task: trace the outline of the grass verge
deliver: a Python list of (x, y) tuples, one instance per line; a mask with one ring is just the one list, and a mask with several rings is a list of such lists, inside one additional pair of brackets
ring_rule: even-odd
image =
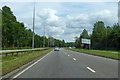
[[(25, 49), (32, 49), (32, 47), (9, 47), (7, 48), (2, 48), (2, 50), (17, 50), (20, 49), (18, 50)], [(36, 48), (34, 49), (39, 49), (44, 47), (39, 47), (40, 48)], [(45, 48), (49, 48), (47, 47), (45, 47)]]
[(12, 50), (23, 49), (32, 49), (32, 47), (10, 47), (8, 48), (2, 48), (2, 50)]
[(84, 53), (93, 55), (98, 56), (109, 58), (113, 59), (120, 60), (120, 54), (119, 53), (115, 53), (103, 52), (95, 51), (91, 50), (79, 49), (74, 49), (66, 48), (64, 49), (75, 51)]
[(3, 56), (2, 59), (2, 75), (4, 75), (16, 69), (29, 62), (36, 59), (37, 58), (51, 51), (52, 49), (53, 51), (52, 47), (51, 49), (39, 51), (36, 51), (29, 53), (17, 55), (11, 56), (13, 55), (8, 55), (7, 57)]

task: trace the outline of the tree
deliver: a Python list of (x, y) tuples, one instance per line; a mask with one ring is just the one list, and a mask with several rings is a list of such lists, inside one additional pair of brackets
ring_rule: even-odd
[[(16, 17), (13, 15), (13, 13), (10, 8), (6, 6), (2, 7), (2, 40), (3, 40), (3, 49), (4, 47), (10, 47), (11, 44), (13, 44), (13, 36), (12, 36), (13, 34), (11, 32), (15, 31), (13, 29), (15, 28), (13, 27), (15, 22), (16, 22)], [(11, 34), (10, 34), (11, 33)]]
[(0, 51), (2, 48), (2, 10), (0, 8)]
[(91, 36), (92, 48), (97, 49), (103, 48), (104, 47), (105, 49), (105, 39), (106, 35), (104, 34), (106, 34), (106, 30), (104, 24), (104, 22), (100, 21), (99, 21), (95, 23), (94, 26), (93, 31)]
[(62, 47), (65, 47), (65, 42), (66, 41), (62, 40)]
[[(113, 49), (120, 50), (120, 28), (119, 24), (114, 24), (111, 31), (110, 30), (110, 35), (108, 36), (110, 40), (111, 40), (110, 47)], [(110, 39), (110, 38), (111, 38), (112, 39)]]
[[(3, 6), (1, 12), (2, 10), (2, 46), (3, 48), (14, 47), (32, 47), (32, 35), (33, 31), (32, 33), (31, 29), (26, 29), (26, 26), (25, 28), (24, 23), (21, 23), (17, 21), (15, 15), (14, 17), (13, 13), (9, 7), (5, 6)], [(57, 42), (57, 46), (61, 46), (60, 47), (62, 46), (62, 41), (55, 39), (52, 37), (49, 38), (45, 37), (45, 45), (47, 48), (49, 40), (50, 42), (50, 46), (54, 47), (54, 40), (58, 41)], [(35, 37), (34, 35), (35, 43), (35, 47), (43, 47), (43, 35), (42, 37), (34, 33)], [(64, 45), (64, 40), (63, 43)], [(1, 26), (0, 28), (1, 30)]]
[(80, 37), (76, 37), (75, 46), (76, 48), (80, 48), (82, 43), (81, 40), (82, 38), (87, 39), (89, 39), (90, 38), (86, 29), (84, 29), (82, 33), (81, 32)]
[(89, 38), (89, 37), (88, 33), (86, 29), (84, 29), (80, 36), (82, 38), (86, 38), (84, 39), (88, 38)]

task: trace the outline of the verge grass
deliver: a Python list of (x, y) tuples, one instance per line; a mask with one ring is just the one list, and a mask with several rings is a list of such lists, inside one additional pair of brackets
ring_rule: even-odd
[(4, 75), (16, 69), (29, 62), (36, 59), (37, 58), (51, 51), (52, 50), (54, 49), (51, 48), (47, 50), (38, 51), (34, 51), (30, 53), (15, 55), (13, 56), (11, 55), (6, 56), (8, 57), (4, 56), (2, 58), (2, 75)]
[(115, 59), (120, 60), (120, 53), (115, 53), (103, 52), (91, 50), (81, 49), (75, 49), (65, 48), (65, 49), (79, 52), (84, 53), (85, 53), (93, 55), (105, 57)]

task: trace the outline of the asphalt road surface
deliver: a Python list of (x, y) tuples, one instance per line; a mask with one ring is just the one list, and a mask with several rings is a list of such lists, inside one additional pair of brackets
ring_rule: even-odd
[(82, 53), (71, 51), (63, 49), (60, 49), (60, 51), (53, 51), (49, 53), (36, 62), (19, 73), (14, 76), (14, 78), (118, 78), (118, 61), (116, 60), (109, 59), (101, 57), (90, 55)]

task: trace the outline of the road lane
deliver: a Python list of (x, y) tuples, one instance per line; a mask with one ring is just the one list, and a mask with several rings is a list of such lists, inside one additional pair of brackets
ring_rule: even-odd
[[(72, 57), (76, 57), (78, 64), (80, 64), (91, 67), (96, 70), (97, 70), (96, 75), (97, 73), (97, 78), (101, 78), (102, 75), (103, 78), (118, 78), (118, 61), (116, 60), (111, 59), (102, 57), (95, 56), (91, 55), (78, 52), (67, 50), (62, 50), (64, 51), (68, 54), (72, 56)], [(100, 74), (101, 76), (99, 76)]]
[[(117, 61), (104, 59), (91, 56), (83, 54), (79, 54), (75, 52), (62, 49), (59, 51), (53, 51), (43, 59), (33, 66), (28, 70), (23, 73), (16, 78), (114, 78), (118, 76), (116, 75), (118, 75), (116, 71), (118, 67), (117, 66)], [(99, 61), (100, 60), (102, 61)], [(106, 68), (107, 67), (109, 68)]]

